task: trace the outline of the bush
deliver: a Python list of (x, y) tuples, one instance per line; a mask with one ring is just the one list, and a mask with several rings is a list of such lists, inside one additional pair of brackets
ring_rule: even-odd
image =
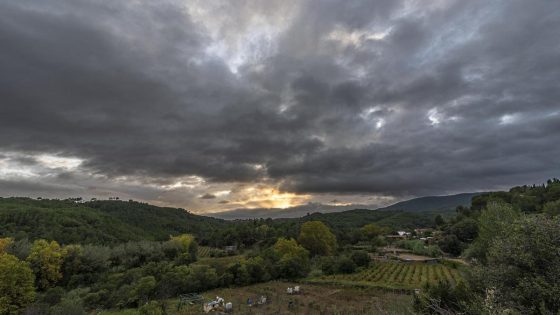
[(478, 222), (471, 218), (465, 218), (456, 223), (449, 228), (449, 233), (456, 236), (461, 242), (472, 242), (476, 237), (478, 233)]
[(337, 267), (337, 262), (335, 258), (333, 257), (323, 257), (320, 262), (320, 266), (322, 271), (324, 275), (330, 275), (334, 274), (338, 272)]
[(60, 315), (85, 315), (86, 313), (83, 306), (83, 301), (81, 300), (77, 291), (72, 291), (63, 298), (59, 304), (52, 307), (50, 313)]
[(41, 299), (41, 301), (50, 305), (55, 305), (61, 302), (62, 298), (65, 294), (65, 290), (61, 287), (57, 287), (49, 289), (48, 289), (44, 294)]
[(404, 241), (399, 241), (397, 244), (399, 247), (411, 250), (414, 254), (426, 256), (435, 257), (441, 256), (442, 253), (439, 247), (433, 245), (425, 246), (423, 241), (417, 240), (406, 240)]
[(342, 256), (344, 257), (339, 258), (337, 262), (337, 272), (340, 273), (346, 274), (355, 272), (357, 266), (352, 259), (346, 256)]
[(470, 305), (473, 297), (463, 282), (454, 287), (447, 282), (440, 281), (435, 285), (431, 285), (428, 283), (422, 288), (422, 293), (414, 295), (413, 303), (413, 307), (416, 312), (420, 314), (469, 314)]
[(441, 250), (454, 256), (459, 256), (464, 248), (464, 244), (458, 239), (456, 235), (450, 234), (452, 235), (447, 235), (442, 239), (438, 241), (438, 245)]
[(161, 302), (151, 301), (150, 302), (146, 304), (139, 308), (139, 314), (142, 315), (162, 315), (166, 314), (165, 307), (164, 303)]
[(153, 295), (157, 284), (156, 279), (152, 276), (148, 276), (139, 279), (135, 284), (133, 289), (131, 293), (131, 299), (139, 302), (140, 303), (149, 300)]
[(368, 267), (371, 261), (371, 259), (366, 251), (356, 251), (352, 253), (351, 258), (358, 267)]
[(298, 256), (294, 256), (284, 255), (280, 260), (278, 264), (278, 269), (279, 273), (278, 275), (280, 278), (291, 279), (299, 278), (307, 276), (307, 275), (310, 270), (309, 261)]

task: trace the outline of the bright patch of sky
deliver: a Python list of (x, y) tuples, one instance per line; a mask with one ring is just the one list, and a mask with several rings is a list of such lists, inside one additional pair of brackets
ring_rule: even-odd
[(374, 40), (383, 40), (390, 32), (392, 28), (386, 28), (388, 29), (378, 31), (364, 30), (349, 30), (341, 26), (337, 26), (335, 29), (326, 36), (327, 39), (339, 42), (344, 46), (353, 46), (360, 47), (364, 42)]
[(75, 157), (64, 157), (56, 155), (46, 154), (41, 154), (36, 156), (13, 152), (2, 152), (0, 155), (0, 178), (31, 178), (43, 176), (47, 176), (57, 172), (54, 170), (70, 171), (74, 171), (82, 164), (83, 160)]
[[(260, 60), (274, 54), (278, 50), (277, 42), (280, 34), (284, 32), (290, 24), (290, 19), (294, 17), (293, 12), (298, 7), (294, 5), (287, 5), (279, 6), (278, 11), (272, 13), (265, 9), (258, 7), (252, 12), (247, 12), (235, 3), (215, 1), (199, 1), (189, 5), (188, 10), (192, 19), (199, 25), (203, 25), (211, 38), (211, 43), (206, 49), (207, 55), (218, 57), (226, 63), (232, 73), (237, 73), (240, 66), (249, 63), (256, 63)], [(244, 15), (242, 19), (235, 20), (227, 15), (236, 10), (241, 10), (237, 13)]]
[(512, 124), (518, 121), (521, 115), (513, 113), (515, 114), (506, 114), (500, 117), (500, 124), (504, 125), (511, 124)]
[(70, 157), (65, 157), (53, 155), (45, 154), (41, 154), (34, 158), (44, 166), (48, 168), (59, 168), (67, 170), (73, 170), (77, 168), (82, 164), (83, 160), (78, 158)]
[(438, 112), (437, 108), (433, 108), (429, 110), (427, 116), (429, 121), (432, 126), (436, 126), (440, 123), (443, 118), (443, 116)]

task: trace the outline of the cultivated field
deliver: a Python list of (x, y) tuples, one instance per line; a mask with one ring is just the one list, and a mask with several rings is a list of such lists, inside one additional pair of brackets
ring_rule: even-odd
[(344, 285), (370, 286), (375, 287), (399, 289), (410, 289), (421, 288), (426, 282), (435, 283), (439, 281), (446, 281), (452, 284), (455, 284), (462, 279), (459, 271), (440, 264), (410, 263), (386, 262), (377, 262), (371, 267), (358, 273), (323, 276), (309, 279), (309, 283), (324, 283)]
[(197, 256), (200, 257), (210, 257), (210, 254), (213, 249), (214, 248), (203, 246), (199, 246), (198, 249)]
[[(374, 289), (340, 288), (328, 285), (301, 285), (302, 293), (298, 295), (288, 295), (285, 289), (299, 284), (273, 281), (244, 287), (218, 289), (203, 293), (206, 298), (211, 299), (218, 295), (234, 305), (234, 314), (253, 314), (257, 315), (272, 314), (278, 315), (285, 314), (327, 314), (331, 315), (342, 314), (413, 314), (411, 307), (412, 299), (411, 295), (399, 295)], [(177, 300), (169, 300), (168, 305), (168, 315), (179, 315), (203, 314), (201, 305), (195, 305), (186, 307), (179, 311), (176, 308)], [(246, 302), (249, 297), (255, 300), (263, 294), (268, 297), (270, 304), (248, 307)], [(294, 306), (289, 306), (291, 300)]]

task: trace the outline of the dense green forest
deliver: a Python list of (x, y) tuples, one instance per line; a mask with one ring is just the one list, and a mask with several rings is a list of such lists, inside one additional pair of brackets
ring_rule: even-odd
[(83, 244), (115, 244), (128, 241), (150, 240), (159, 241), (168, 239), (170, 235), (189, 233), (202, 237), (227, 224), (225, 221), (208, 217), (193, 215), (182, 209), (157, 207), (148, 204), (130, 201), (96, 201), (84, 203), (77, 203), (72, 200), (36, 200), (28, 198), (0, 198), (0, 235), (14, 237), (18, 239), (27, 238), (32, 240), (40, 238), (55, 240), (62, 244), (78, 243)]
[(109, 245), (129, 241), (165, 241), (172, 235), (187, 233), (195, 235), (199, 244), (219, 247), (227, 245), (242, 245), (251, 246), (261, 237), (255, 227), (266, 225), (270, 227), (268, 233), (271, 243), (278, 237), (296, 237), (302, 223), (308, 221), (321, 221), (328, 225), (343, 242), (353, 237), (350, 232), (368, 223), (373, 223), (393, 229), (424, 227), (433, 225), (433, 216), (437, 213), (449, 214), (449, 211), (415, 213), (400, 211), (353, 210), (337, 213), (314, 213), (301, 218), (285, 219), (264, 219), (229, 221), (192, 214), (183, 209), (160, 207), (133, 201), (97, 201), (78, 203), (72, 200), (36, 200), (28, 198), (0, 198), (0, 236), (33, 240), (41, 238), (55, 240), (61, 244), (81, 243), (85, 244)]

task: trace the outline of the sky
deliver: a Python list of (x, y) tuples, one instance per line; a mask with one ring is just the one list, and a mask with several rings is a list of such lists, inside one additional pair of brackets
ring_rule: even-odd
[(109, 198), (115, 196), (206, 213), (242, 208), (284, 208), (306, 204), (381, 206), (412, 197), (501, 189), (520, 184), (539, 184), (560, 173), (560, 2), (545, 0), (428, 0), (355, 0), (351, 1), (313, 0), (200, 0), (121, 1), (105, 0), (0, 0), (0, 196)]

